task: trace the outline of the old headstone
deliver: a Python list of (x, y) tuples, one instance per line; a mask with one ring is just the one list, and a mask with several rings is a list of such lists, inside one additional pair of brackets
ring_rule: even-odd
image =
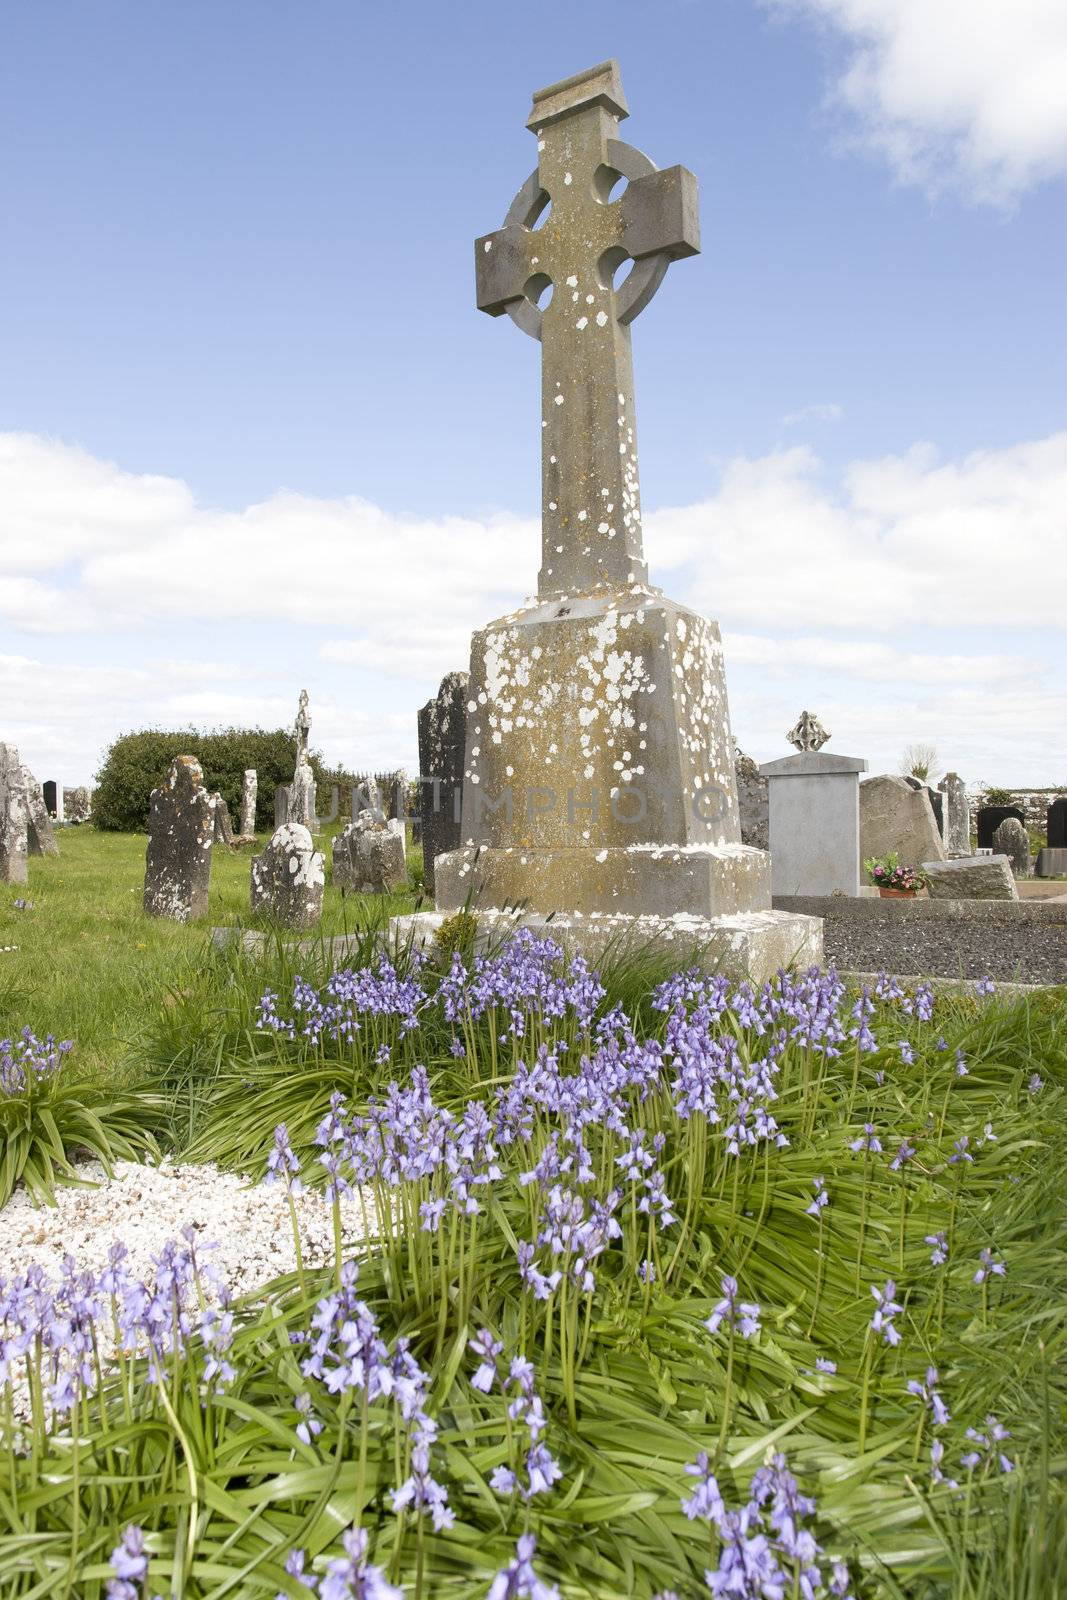
[(1006, 817), (997, 827), (993, 836), (993, 849), (995, 853), (1006, 856), (1010, 863), (1015, 878), (1028, 878), (1030, 874), (1030, 844), (1028, 832), (1023, 823), (1014, 817)]
[(369, 811), (364, 811), (334, 838), (332, 850), (332, 880), (335, 886), (351, 890), (374, 893), (392, 893), (404, 888), (408, 884), (404, 837), (401, 823), (399, 831), (394, 821), (377, 818)]
[(148, 915), (185, 923), (203, 917), (208, 909), (215, 814), (211, 796), (204, 787), (201, 766), (192, 755), (180, 755), (173, 760), (165, 783), (151, 792), (143, 908)]
[(964, 858), (925, 861), (921, 864), (927, 876), (928, 892), (931, 899), (982, 899), (1015, 900), (1019, 898), (1008, 858), (1002, 855), (975, 855)]
[(288, 819), (290, 785), (278, 785), (275, 790), (274, 803), (274, 818), (275, 828), (284, 824)]
[(836, 894), (858, 897), (860, 878), (859, 774), (868, 769), (866, 760), (822, 751), (827, 736), (816, 718), (805, 712), (788, 737), (797, 747), (797, 754), (761, 765), (759, 770), (769, 787), (769, 828), (773, 894), (784, 896), (826, 896)]
[(28, 881), (28, 812), (23, 771), (17, 747), (12, 744), (0, 743), (0, 883), (21, 885)]
[(41, 786), (29, 768), (22, 764), (22, 775), (26, 798), (27, 820), (27, 838), (29, 855), (37, 856), (59, 856), (59, 850)]
[(949, 772), (943, 776), (938, 786), (943, 799), (944, 828), (943, 833), (946, 852), (949, 859), (971, 856), (970, 827), (970, 806), (964, 782), (956, 772)]
[(240, 834), (248, 839), (256, 833), (256, 810), (258, 783), (257, 769), (245, 769), (242, 784), (240, 815)]
[(68, 823), (78, 825), (87, 822), (91, 815), (91, 790), (86, 786), (75, 786), (63, 789), (63, 808), (65, 819)]
[(425, 890), (432, 897), (435, 891), (434, 863), (437, 856), (460, 846), (462, 837), (460, 816), (466, 735), (468, 673), (454, 672), (444, 677), (437, 694), (418, 711), (418, 736), (420, 787), (420, 811)]
[(944, 840), (945, 827), (943, 807), (943, 797), (940, 790), (928, 784), (923, 780), (905, 773), (905, 781), (911, 788), (925, 792), (929, 800), (940, 834)]
[(979, 807), (976, 814), (977, 846), (992, 849), (994, 833), (1002, 821), (1009, 817), (1014, 817), (1025, 826), (1026, 818), (1023, 809), (1013, 803), (1003, 805), (987, 805)]
[(1047, 844), (1050, 849), (1067, 849), (1067, 797), (1060, 796), (1048, 806), (1046, 816)]
[(228, 805), (221, 794), (217, 791), (211, 794), (214, 820), (213, 842), (226, 845), (232, 848), (235, 844), (235, 837)]
[(266, 848), (251, 861), (251, 909), (285, 927), (305, 931), (316, 925), (321, 917), (325, 879), (324, 856), (315, 850), (310, 830), (300, 823), (287, 823), (277, 828)]
[(914, 789), (902, 776), (880, 775), (861, 782), (859, 791), (861, 860), (896, 853), (902, 865), (915, 866), (927, 860), (944, 860), (946, 852), (925, 785)]
[(316, 811), (316, 786), (312, 769), (308, 761), (308, 743), (310, 734), (311, 720), (308, 710), (308, 694), (305, 688), (300, 694), (298, 711), (294, 727), (296, 739), (296, 755), (293, 780), (288, 792), (288, 802), (287, 821), (310, 828), (314, 827)]
[(735, 751), (734, 767), (737, 790), (741, 839), (743, 844), (765, 851), (769, 849), (769, 812), (768, 783), (754, 760), (738, 747)]
[[(668, 939), (685, 924), (687, 945), (715, 959), (768, 976), (781, 964), (821, 958), (821, 926), (771, 909), (769, 859), (742, 843), (719, 628), (650, 587), (643, 547), (635, 427), (630, 325), (655, 293), (671, 262), (699, 251), (696, 180), (684, 167), (663, 170), (618, 137), (618, 124), (628, 113), (616, 63), (608, 62), (536, 93), (527, 125), (537, 140), (538, 166), (516, 194), (501, 229), (475, 241), (477, 304), (492, 316), (504, 314), (541, 344), (542, 556), (536, 599), (478, 632), (472, 640), (460, 847), (437, 857), (434, 870), (438, 913), (455, 912), (470, 900), (490, 917), (518, 904), (576, 946), (605, 927), (625, 938)], [(407, 927), (422, 938), (433, 925), (432, 913)], [(630, 259), (635, 265), (616, 288), (615, 274)], [(617, 200), (610, 193), (621, 178), (627, 187)]]
[(61, 824), (64, 820), (63, 799), (64, 790), (55, 780), (46, 780), (43, 785), (43, 792), (45, 805), (49, 814), (56, 822)]

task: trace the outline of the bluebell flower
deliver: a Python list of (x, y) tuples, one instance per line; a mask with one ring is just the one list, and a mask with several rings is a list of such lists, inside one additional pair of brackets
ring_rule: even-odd
[(724, 1325), (748, 1339), (759, 1333), (761, 1311), (758, 1304), (738, 1301), (738, 1281), (731, 1276), (723, 1276), (721, 1284), (723, 1297), (718, 1303), (712, 1313), (705, 1321), (704, 1325), (713, 1335)]
[(893, 1280), (888, 1280), (882, 1290), (872, 1285), (870, 1291), (876, 1302), (876, 1309), (869, 1326), (874, 1333), (881, 1333), (885, 1343), (894, 1346), (900, 1344), (901, 1335), (895, 1326), (894, 1319), (903, 1309), (902, 1305), (895, 1301), (896, 1285)]
[[(345, 1552), (344, 1556), (330, 1560), (319, 1591), (320, 1600), (404, 1600), (402, 1591), (387, 1581), (381, 1568), (369, 1565), (366, 1559), (369, 1538), (365, 1528), (351, 1528), (342, 1535), (342, 1542)], [(301, 1573), (301, 1581), (307, 1584), (308, 1580)]]
[(539, 1579), (531, 1563), (536, 1552), (536, 1537), (528, 1532), (520, 1536), (517, 1542), (515, 1558), (494, 1577), (486, 1595), (486, 1600), (560, 1600), (558, 1589)]

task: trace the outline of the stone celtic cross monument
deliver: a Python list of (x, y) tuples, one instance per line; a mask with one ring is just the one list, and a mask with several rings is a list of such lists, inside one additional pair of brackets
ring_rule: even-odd
[(554, 930), (589, 949), (601, 935), (678, 936), (716, 947), (716, 957), (763, 974), (796, 957), (808, 961), (821, 957), (820, 923), (771, 911), (769, 857), (741, 843), (722, 649), (717, 626), (666, 598), (650, 584), (643, 550), (629, 325), (654, 295), (672, 261), (699, 252), (696, 179), (682, 166), (658, 171), (647, 157), (618, 138), (618, 124), (628, 113), (616, 63), (608, 62), (536, 94), (527, 125), (537, 139), (538, 165), (517, 194), (501, 228), (475, 242), (477, 304), (492, 316), (505, 314), (542, 344), (542, 561), (536, 598), (474, 635), (471, 656), (460, 848), (437, 857), (435, 875), (437, 912), (454, 912), (471, 899), (480, 914), (522, 905), (527, 922), (552, 913)]

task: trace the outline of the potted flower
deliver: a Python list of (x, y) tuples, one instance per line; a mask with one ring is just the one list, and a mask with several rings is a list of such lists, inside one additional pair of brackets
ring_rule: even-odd
[(865, 860), (864, 867), (872, 883), (878, 887), (881, 896), (887, 898), (913, 898), (927, 882), (926, 874), (918, 867), (900, 864), (897, 852), (890, 852), (883, 857), (873, 857)]

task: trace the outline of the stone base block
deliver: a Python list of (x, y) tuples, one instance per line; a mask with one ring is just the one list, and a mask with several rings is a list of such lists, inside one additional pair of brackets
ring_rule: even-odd
[(1018, 894), (1007, 857), (1002, 854), (942, 861), (924, 861), (921, 869), (927, 874), (929, 895), (932, 900), (963, 899), (1018, 900)]
[(1036, 863), (1034, 875), (1039, 878), (1047, 878), (1058, 877), (1067, 873), (1067, 848), (1059, 847), (1044, 847), (1039, 852)]
[[(583, 954), (591, 963), (644, 949), (668, 956), (679, 969), (694, 965), (738, 979), (747, 978), (762, 984), (783, 968), (822, 965), (824, 957), (821, 918), (769, 910), (711, 917), (691, 916), (568, 914), (548, 917), (524, 911), (485, 911), (475, 913), (478, 927), (475, 945), (493, 948), (522, 926), (558, 941), (566, 950)], [(390, 919), (390, 940), (403, 947), (410, 941), (419, 946), (431, 945), (446, 916), (440, 911), (415, 913)]]
[(465, 906), (519, 907), (545, 914), (573, 906), (589, 907), (589, 914), (667, 917), (684, 914), (700, 918), (771, 909), (770, 855), (740, 844), (671, 846), (638, 844), (627, 847), (526, 850), (517, 848), (463, 848), (438, 857), (435, 866), (436, 906), (445, 913)]

